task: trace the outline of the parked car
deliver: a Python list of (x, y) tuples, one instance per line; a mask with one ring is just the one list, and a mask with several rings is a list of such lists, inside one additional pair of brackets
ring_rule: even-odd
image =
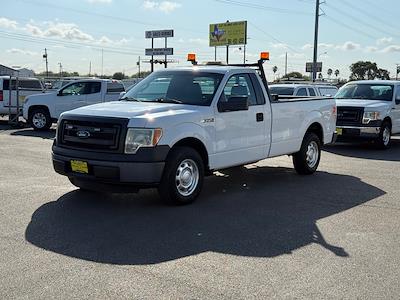
[[(11, 102), (10, 99), (10, 76), (0, 76), (0, 115), (9, 115), (11, 107), (11, 114), (17, 114), (17, 101), (16, 78), (12, 76), (11, 83)], [(31, 95), (41, 93), (45, 90), (40, 80), (35, 78), (18, 78), (18, 91), (19, 105), (21, 110), (26, 97)]]
[(34, 95), (26, 98), (23, 108), (23, 116), (32, 127), (36, 130), (46, 130), (50, 128), (52, 124), (57, 121), (61, 113), (80, 107), (98, 103), (118, 100), (120, 93), (125, 89), (120, 81), (104, 79), (91, 79), (89, 80), (84, 80), (74, 81), (66, 85), (62, 88), (55, 92), (46, 93), (38, 95)]
[(84, 189), (95, 190), (110, 189), (116, 191), (152, 187), (157, 187), (163, 200), (171, 204), (186, 204), (194, 201), (201, 191), (204, 177), (216, 170), (253, 163), (266, 158), (284, 155), (292, 155), (295, 169), (300, 174), (311, 174), (315, 172), (319, 164), (322, 145), (332, 141), (336, 123), (336, 108), (334, 99), (287, 101), (283, 100), (274, 102), (269, 98), (268, 87), (261, 71), (261, 76), (253, 69), (245, 67), (223, 66), (198, 66), (156, 71), (132, 88), (121, 101), (105, 103), (80, 108), (61, 114), (56, 140), (53, 145), (53, 164), (55, 171), (68, 177), (72, 184)]
[(338, 111), (337, 124), (337, 133), (338, 141), (374, 140), (379, 148), (386, 149), (390, 147), (392, 135), (400, 133), (400, 81), (395, 81), (369, 80), (367, 81), (355, 81), (345, 84), (339, 91), (335, 97)]
[(271, 94), (290, 96), (305, 97), (314, 97), (318, 96), (325, 97), (333, 97), (339, 89), (335, 86), (330, 85), (310, 84), (293, 84), (287, 83), (289, 84), (275, 84), (270, 86), (270, 90)]

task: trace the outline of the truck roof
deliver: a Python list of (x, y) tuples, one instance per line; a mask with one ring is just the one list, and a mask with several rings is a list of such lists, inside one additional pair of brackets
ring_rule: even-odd
[(256, 70), (246, 67), (231, 66), (225, 65), (195, 65), (197, 66), (192, 66), (178, 67), (171, 69), (163, 69), (158, 71), (158, 72), (179, 71), (187, 71), (200, 70), (204, 72), (208, 72), (225, 74), (226, 73), (230, 71), (238, 71), (248, 72), (251, 70), (255, 71)]
[(359, 80), (358, 81), (354, 81), (348, 82), (350, 84), (354, 83), (361, 84), (386, 84), (399, 85), (400, 83), (400, 81), (392, 80)]

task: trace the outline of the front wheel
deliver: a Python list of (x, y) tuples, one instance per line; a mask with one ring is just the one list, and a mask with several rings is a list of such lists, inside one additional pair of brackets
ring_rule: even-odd
[(317, 169), (320, 161), (321, 151), (321, 142), (317, 135), (309, 132), (305, 136), (302, 143), (300, 151), (293, 155), (293, 161), (294, 167), (298, 174), (305, 175), (313, 174)]
[(379, 149), (386, 149), (390, 148), (391, 142), (391, 128), (390, 124), (386, 121), (382, 124), (379, 135), (376, 141), (376, 144)]
[(29, 122), (35, 131), (36, 130), (43, 131), (43, 130), (47, 130), (51, 127), (52, 123), (52, 121), (50, 115), (47, 110), (46, 110), (42, 108), (37, 108), (39, 109), (35, 109), (30, 113), (29, 118)]
[(198, 152), (192, 148), (188, 147), (175, 147), (168, 157), (167, 160), (163, 176), (158, 189), (160, 197), (164, 203), (171, 205), (183, 205), (191, 203), (197, 198), (200, 193), (203, 184), (204, 176), (204, 163)]

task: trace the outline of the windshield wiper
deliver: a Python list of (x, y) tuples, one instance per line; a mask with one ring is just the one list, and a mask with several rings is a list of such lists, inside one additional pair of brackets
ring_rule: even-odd
[(122, 100), (131, 101), (142, 102), (142, 101), (132, 97), (126, 97), (119, 99)]
[(157, 102), (169, 103), (173, 103), (182, 104), (183, 102), (179, 100), (171, 98), (166, 98), (160, 97), (162, 98), (157, 98), (153, 100)]

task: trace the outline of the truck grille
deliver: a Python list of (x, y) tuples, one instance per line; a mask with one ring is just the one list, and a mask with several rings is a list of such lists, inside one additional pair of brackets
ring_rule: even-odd
[(337, 107), (337, 125), (340, 126), (344, 126), (361, 125), (363, 116), (364, 110), (363, 108), (355, 107)]
[(75, 120), (64, 119), (59, 126), (59, 133), (58, 140), (61, 146), (77, 149), (108, 151), (117, 152), (122, 151), (123, 147), (123, 142), (127, 120), (123, 119), (108, 118), (100, 121), (87, 118), (79, 118), (79, 120)]

